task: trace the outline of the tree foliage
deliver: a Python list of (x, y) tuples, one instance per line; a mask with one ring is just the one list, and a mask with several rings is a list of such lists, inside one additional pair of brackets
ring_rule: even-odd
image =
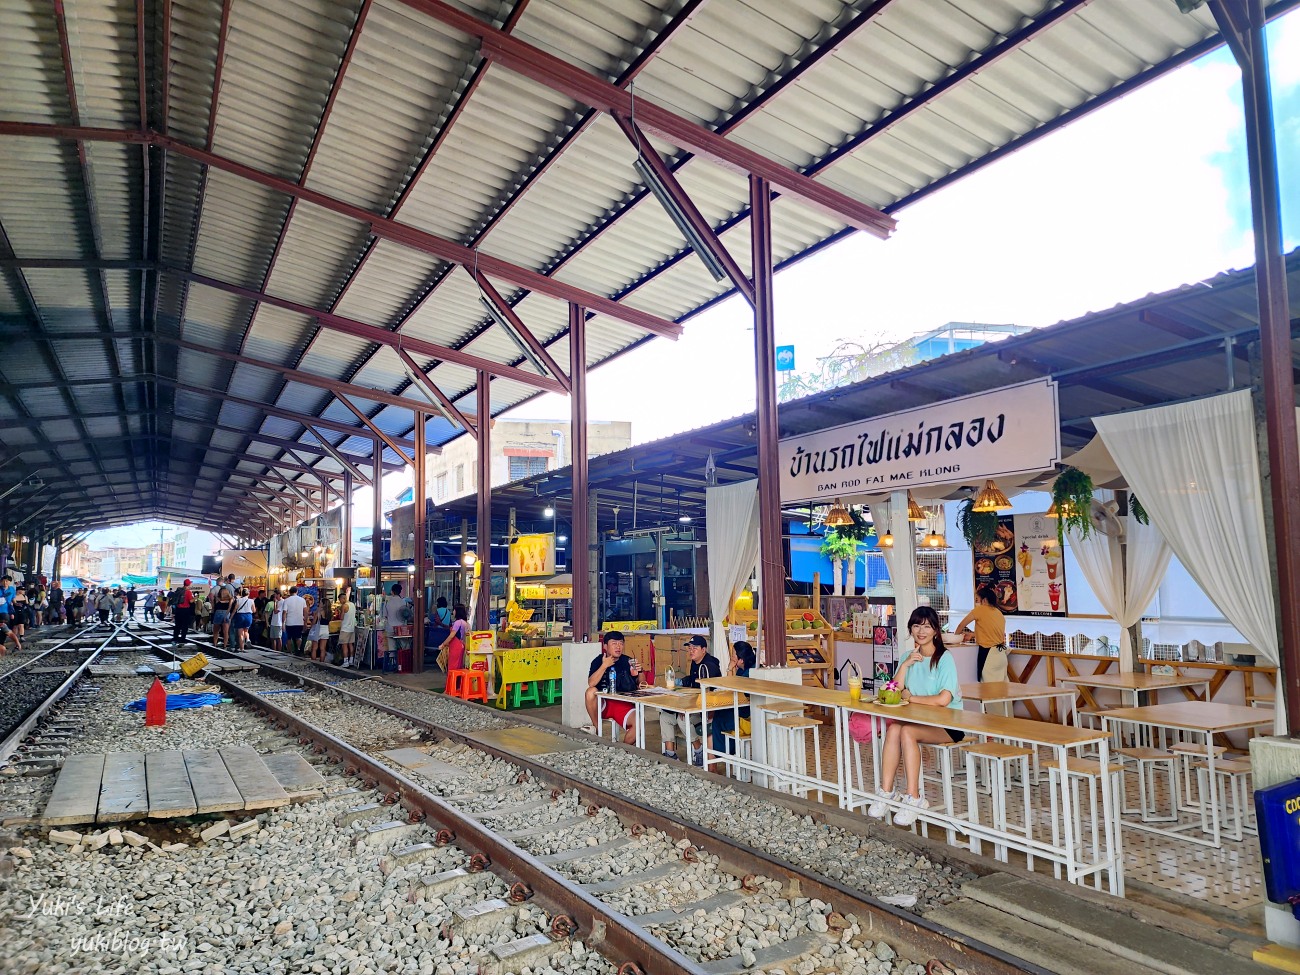
[(778, 388), (778, 399), (783, 402), (851, 384), (875, 376), (907, 367), (918, 361), (918, 350), (912, 345), (879, 339), (863, 340), (840, 338), (830, 353), (815, 360), (815, 368), (806, 372), (791, 372)]

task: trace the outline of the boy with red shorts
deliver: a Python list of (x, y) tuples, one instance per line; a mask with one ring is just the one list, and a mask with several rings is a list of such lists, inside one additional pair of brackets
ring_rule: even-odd
[(633, 744), (635, 740), (634, 705), (629, 702), (602, 700), (597, 696), (600, 692), (625, 694), (634, 692), (639, 685), (640, 665), (638, 661), (624, 656), (624, 634), (611, 630), (602, 635), (602, 654), (593, 659), (589, 671), (586, 705), (592, 723), (586, 729), (598, 734), (601, 717), (616, 721), (624, 730), (624, 743)]

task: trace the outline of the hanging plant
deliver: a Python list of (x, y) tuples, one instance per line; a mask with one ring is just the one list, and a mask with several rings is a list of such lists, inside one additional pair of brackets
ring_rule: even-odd
[(1091, 515), (1091, 503), (1093, 499), (1093, 483), (1090, 476), (1078, 469), (1066, 466), (1062, 469), (1052, 486), (1052, 495), (1058, 518), (1058, 540), (1064, 545), (1066, 528), (1073, 528), (1081, 538), (1087, 538), (1092, 528)]
[(973, 510), (974, 498), (970, 497), (960, 503), (957, 518), (958, 527), (964, 537), (973, 550), (986, 548), (995, 541), (998, 525), (998, 516), (996, 512), (977, 512)]
[(1136, 494), (1130, 493), (1129, 506), (1129, 511), (1137, 522), (1143, 525), (1149, 525), (1149, 517)]

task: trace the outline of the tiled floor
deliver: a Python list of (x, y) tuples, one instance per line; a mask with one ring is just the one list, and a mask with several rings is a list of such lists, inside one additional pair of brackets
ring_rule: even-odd
[[(1257, 837), (1247, 835), (1242, 841), (1226, 839), (1219, 850), (1126, 828), (1122, 836), (1126, 880), (1236, 911), (1257, 907), (1264, 898), (1261, 856)], [(434, 671), (419, 675), (388, 675), (408, 686), (440, 690), (443, 675)], [(1034, 826), (1050, 836), (1045, 786), (1039, 786)], [(823, 767), (835, 768), (834, 738), (822, 734)], [(558, 723), (560, 708), (529, 709), (529, 716)], [(658, 723), (652, 720), (647, 728), (648, 747), (658, 751)], [(1126, 777), (1129, 803), (1136, 804), (1136, 785), (1131, 775)], [(983, 817), (989, 815), (986, 795), (981, 804)], [(1051, 865), (1036, 864), (1036, 869), (1050, 873)], [(1183, 814), (1185, 823), (1193, 820), (1189, 814)], [(1165, 797), (1161, 793), (1157, 798), (1163, 805)], [(1012, 813), (1013, 822), (1020, 817)]]

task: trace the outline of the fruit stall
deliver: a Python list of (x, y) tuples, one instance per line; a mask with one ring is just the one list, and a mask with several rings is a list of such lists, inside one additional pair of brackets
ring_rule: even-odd
[[(815, 609), (789, 609), (785, 610), (786, 628), (787, 666), (802, 668), (804, 684), (834, 689), (835, 685), (836, 653), (835, 649), (836, 633), (820, 611)], [(754, 610), (734, 610), (730, 621), (735, 625), (744, 625), (752, 643), (758, 628), (758, 613)]]

